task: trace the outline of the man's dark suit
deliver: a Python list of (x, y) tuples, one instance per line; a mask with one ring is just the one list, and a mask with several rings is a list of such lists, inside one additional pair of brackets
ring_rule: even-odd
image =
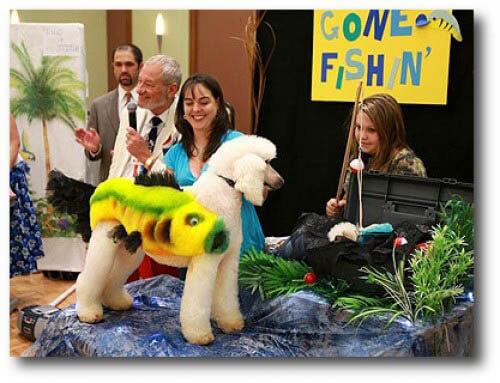
[(85, 154), (89, 160), (93, 161), (101, 159), (101, 163), (99, 171), (99, 183), (107, 179), (112, 159), (110, 153), (114, 146), (119, 126), (118, 101), (118, 87), (110, 92), (97, 98), (92, 102), (89, 119), (87, 125), (87, 129), (93, 128), (97, 131), (100, 137), (102, 148), (100, 152), (96, 157), (92, 157), (86, 149)]

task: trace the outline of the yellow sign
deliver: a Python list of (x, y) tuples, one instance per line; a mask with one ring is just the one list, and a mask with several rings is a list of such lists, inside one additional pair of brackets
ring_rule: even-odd
[(363, 97), (378, 93), (389, 93), (401, 103), (430, 104), (446, 104), (451, 34), (460, 35), (459, 27), (450, 11), (394, 10), (315, 10), (314, 15), (314, 30), (312, 74), (312, 101), (354, 101), (355, 91), (360, 81), (363, 80)]

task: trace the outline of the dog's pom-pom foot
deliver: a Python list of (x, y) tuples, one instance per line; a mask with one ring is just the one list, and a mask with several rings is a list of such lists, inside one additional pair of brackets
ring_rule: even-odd
[(244, 320), (241, 314), (238, 315), (238, 316), (230, 320), (217, 320), (217, 324), (220, 329), (225, 333), (231, 333), (239, 331), (243, 329), (244, 325), (245, 325)]
[(131, 295), (124, 289), (113, 295), (103, 296), (103, 304), (113, 310), (122, 311), (128, 310), (132, 307), (133, 303), (133, 299)]
[(203, 345), (207, 345), (213, 342), (215, 338), (214, 337), (211, 331), (204, 333), (203, 333), (199, 331), (192, 331), (184, 329), (182, 329), (182, 333), (184, 337), (189, 343), (194, 344)]
[(87, 323), (97, 323), (103, 319), (103, 309), (101, 304), (83, 305), (77, 304), (77, 314), (80, 321)]

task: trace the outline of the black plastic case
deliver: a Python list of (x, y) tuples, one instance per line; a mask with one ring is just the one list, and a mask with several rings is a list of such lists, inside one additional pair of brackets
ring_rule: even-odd
[[(379, 171), (369, 171), (363, 173), (362, 182), (362, 202), (363, 218), (362, 225), (365, 227), (374, 223), (384, 223), (388, 222), (394, 225), (404, 221), (431, 226), (436, 223), (437, 215), (441, 204), (445, 203), (455, 195), (462, 197), (465, 201), (473, 203), (473, 184), (457, 182), (453, 179), (438, 179), (410, 176), (386, 175)], [(352, 174), (348, 196), (347, 204), (344, 210), (344, 218), (353, 223), (359, 223), (359, 208), (358, 183), (356, 175)]]

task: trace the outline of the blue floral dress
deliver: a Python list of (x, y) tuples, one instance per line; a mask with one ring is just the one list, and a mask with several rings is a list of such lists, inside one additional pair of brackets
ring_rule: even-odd
[(33, 204), (30, 198), (26, 176), (29, 172), (29, 166), (23, 161), (19, 161), (10, 171), (10, 185), (11, 189), (16, 195), (15, 204), (10, 207), (10, 279), (14, 276), (28, 274), (37, 271), (36, 261), (44, 256), (42, 245), (41, 233), (37, 221)]

